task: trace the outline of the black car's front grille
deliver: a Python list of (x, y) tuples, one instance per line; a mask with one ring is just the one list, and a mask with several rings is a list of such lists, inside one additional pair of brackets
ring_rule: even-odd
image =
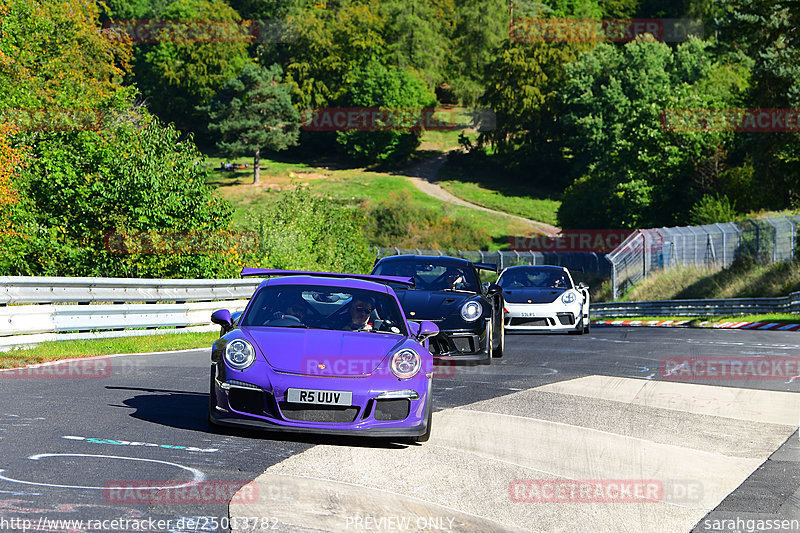
[(358, 407), (352, 406), (333, 406), (323, 405), (301, 404), (285, 402), (280, 402), (279, 407), (285, 418), (292, 420), (308, 422), (335, 423), (348, 423), (354, 421), (358, 413)]
[(430, 339), (429, 346), (430, 350), (433, 355), (447, 355), (470, 354), (480, 351), (480, 336), (468, 333), (440, 333)]
[(374, 418), (379, 421), (402, 420), (408, 417), (410, 410), (410, 400), (403, 398), (399, 399), (389, 399), (377, 400), (376, 403)]

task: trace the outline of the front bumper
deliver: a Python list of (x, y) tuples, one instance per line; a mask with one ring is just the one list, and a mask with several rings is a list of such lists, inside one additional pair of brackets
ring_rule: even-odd
[(505, 307), (506, 311), (504, 319), (504, 326), (506, 331), (547, 332), (551, 333), (575, 331), (581, 321), (581, 305), (564, 305), (559, 301), (547, 304), (513, 304), (506, 302)]
[[(211, 365), (212, 382), (209, 420), (220, 425), (256, 428), (281, 432), (388, 437), (411, 437), (423, 435), (427, 429), (427, 415), (431, 405), (431, 388), (432, 374), (421, 373), (408, 381), (392, 378), (308, 376), (278, 373), (271, 370), (265, 361), (242, 372), (229, 369), (221, 364)], [(352, 392), (351, 406), (334, 406), (286, 402), (287, 388), (293, 388)], [(402, 397), (380, 398), (383, 393), (397, 393), (407, 391)]]
[(491, 341), (490, 319), (478, 320), (472, 329), (462, 328), (447, 329), (441, 325), (439, 334), (430, 339), (429, 348), (436, 361), (469, 362), (489, 364), (491, 360), (491, 352), (489, 348)]

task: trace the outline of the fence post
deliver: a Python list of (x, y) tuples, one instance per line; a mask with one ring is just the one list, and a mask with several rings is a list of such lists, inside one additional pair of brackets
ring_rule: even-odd
[(757, 261), (760, 254), (760, 229), (758, 225), (751, 219), (746, 220), (755, 228), (756, 234), (755, 255)]
[(784, 215), (784, 218), (789, 222), (790, 226), (790, 259), (794, 261), (795, 255), (795, 224), (788, 216)]
[(719, 228), (722, 234), (722, 256), (723, 254), (722, 261), (722, 265), (723, 267), (727, 266), (726, 255), (726, 233), (724, 229), (719, 222), (714, 224)]
[(777, 225), (773, 222), (771, 218), (768, 217), (764, 219), (773, 227), (774, 231), (773, 244), (773, 263), (777, 263), (778, 259), (778, 232), (779, 230)]

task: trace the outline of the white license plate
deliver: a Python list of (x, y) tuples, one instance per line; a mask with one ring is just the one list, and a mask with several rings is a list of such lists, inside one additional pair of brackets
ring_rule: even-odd
[(352, 405), (352, 392), (348, 391), (332, 391), (305, 389), (299, 389), (289, 388), (287, 391), (287, 401), (291, 403), (298, 403), (348, 406)]
[(529, 318), (534, 318), (536, 317), (536, 313), (532, 312), (520, 312), (519, 315), (520, 317)]

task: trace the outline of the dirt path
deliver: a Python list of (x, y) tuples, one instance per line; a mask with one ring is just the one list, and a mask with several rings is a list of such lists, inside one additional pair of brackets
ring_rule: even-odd
[(464, 200), (455, 196), (441, 187), (436, 182), (436, 176), (438, 171), (446, 161), (447, 154), (440, 155), (417, 164), (399, 173), (408, 177), (419, 190), (428, 195), (448, 203), (480, 210), (509, 217), (525, 223), (533, 230), (550, 235), (558, 234), (561, 230), (554, 226), (519, 216), (483, 207)]

